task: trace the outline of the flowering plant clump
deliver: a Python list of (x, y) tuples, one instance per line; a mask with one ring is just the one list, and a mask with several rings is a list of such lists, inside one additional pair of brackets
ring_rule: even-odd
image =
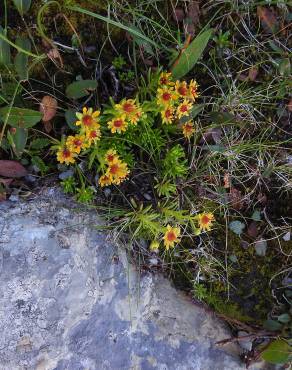
[[(53, 147), (57, 153), (57, 159), (61, 164), (74, 165), (80, 180), (70, 178), (63, 181), (67, 192), (76, 192), (78, 201), (88, 202), (92, 200), (96, 191), (96, 187), (102, 188), (114, 185), (118, 186), (125, 182), (125, 190), (128, 183), (135, 183), (137, 175), (140, 180), (137, 188), (151, 187), (154, 195), (167, 203), (177, 191), (177, 179), (185, 179), (190, 173), (183, 143), (185, 138), (189, 141), (196, 131), (191, 112), (199, 95), (197, 82), (193, 80), (189, 81), (174, 81), (170, 72), (163, 72), (156, 76), (155, 91), (148, 89), (148, 101), (143, 94), (141, 104), (139, 100), (139, 95), (135, 98), (128, 99), (124, 98), (119, 102), (115, 102), (110, 98), (110, 105), (105, 105), (104, 109), (96, 110), (91, 107), (83, 107), (81, 112), (77, 112), (75, 124), (76, 132), (63, 138), (59, 144)], [(150, 250), (158, 251), (161, 245), (166, 252), (187, 241), (190, 235), (196, 236), (203, 232), (210, 231), (215, 220), (213, 213), (208, 212), (191, 215), (189, 210), (181, 211), (165, 208), (156, 212), (152, 212), (151, 205), (143, 209), (143, 203), (139, 209), (133, 212), (133, 223), (138, 223), (136, 232), (151, 241)], [(148, 184), (145, 176), (147, 172), (154, 175)], [(86, 177), (86, 171), (84, 164), (92, 175), (90, 181)], [(172, 144), (170, 138), (176, 134), (176, 143)], [(128, 199), (129, 195), (126, 190), (124, 194), (124, 199)], [(134, 200), (130, 198), (131, 204), (137, 204)], [(94, 177), (95, 188), (91, 183)], [(152, 179), (158, 183), (151, 184)], [(87, 182), (92, 186), (86, 186)], [(130, 177), (131, 181), (126, 182)]]

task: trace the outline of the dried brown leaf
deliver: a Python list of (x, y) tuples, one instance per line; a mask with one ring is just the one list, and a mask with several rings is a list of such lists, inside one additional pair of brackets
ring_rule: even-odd
[(25, 176), (29, 173), (27, 171), (19, 162), (10, 160), (0, 160), (0, 176), (2, 176), (12, 178), (17, 178)]
[(289, 112), (292, 112), (292, 100), (291, 98), (288, 104), (287, 103), (287, 108)]
[(182, 22), (184, 20), (185, 16), (184, 10), (181, 8), (175, 8), (173, 12), (173, 19), (177, 22)]
[(185, 24), (186, 32), (189, 34), (194, 35), (198, 26), (200, 23), (200, 13), (199, 1), (191, 0), (188, 6), (188, 10), (187, 12), (185, 21), (186, 25)]
[(253, 67), (249, 69), (248, 77), (250, 81), (255, 81), (258, 74), (258, 69), (257, 67)]
[(45, 122), (49, 121), (56, 115), (58, 104), (56, 99), (48, 95), (47, 95), (43, 97), (40, 104), (39, 111), (44, 114), (43, 115), (42, 121)]

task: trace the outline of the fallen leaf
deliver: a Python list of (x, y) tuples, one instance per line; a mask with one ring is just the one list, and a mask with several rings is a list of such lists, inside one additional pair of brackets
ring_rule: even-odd
[(232, 187), (230, 188), (229, 199), (231, 204), (233, 208), (237, 210), (241, 210), (243, 208), (244, 204), (243, 197), (241, 191), (235, 188), (236, 187)]
[(257, 67), (253, 67), (251, 68), (250, 68), (248, 73), (248, 77), (250, 81), (255, 81), (258, 74), (258, 69)]
[(184, 20), (185, 14), (183, 9), (181, 8), (175, 8), (173, 12), (173, 19), (177, 22), (182, 22)]
[(45, 122), (49, 121), (56, 115), (58, 104), (56, 99), (48, 95), (47, 95), (42, 98), (39, 109), (40, 112), (43, 113), (42, 121)]
[(276, 32), (278, 28), (278, 24), (275, 12), (273, 8), (258, 6), (257, 9), (257, 14), (261, 22), (263, 27), (268, 31), (272, 33)]
[(0, 176), (2, 176), (12, 178), (17, 178), (25, 176), (29, 173), (27, 171), (19, 162), (10, 160), (0, 160)]
[(250, 237), (255, 238), (258, 236), (259, 231), (257, 225), (258, 224), (254, 221), (250, 223), (247, 230), (247, 233)]
[(259, 193), (257, 197), (257, 199), (261, 204), (265, 205), (267, 202), (267, 196), (265, 194), (261, 193)]
[(291, 98), (288, 104), (287, 103), (287, 108), (289, 112), (292, 112), (292, 100)]

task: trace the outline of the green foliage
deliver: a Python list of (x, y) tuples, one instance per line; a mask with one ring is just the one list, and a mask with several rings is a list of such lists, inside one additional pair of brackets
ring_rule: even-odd
[(167, 151), (162, 163), (162, 172), (165, 177), (170, 179), (174, 179), (178, 177), (183, 177), (187, 174), (188, 168), (184, 150), (182, 146), (179, 143), (171, 148)]
[(15, 6), (19, 12), (22, 17), (30, 8), (31, 4), (31, 0), (13, 0), (13, 2)]
[(95, 193), (92, 187), (88, 187), (82, 186), (81, 188), (77, 188), (76, 191), (76, 200), (81, 203), (87, 204), (92, 203), (95, 195)]
[(42, 113), (29, 109), (24, 108), (10, 107), (9, 106), (0, 109), (0, 118), (3, 122), (7, 122), (7, 124), (13, 127), (18, 128), (30, 128), (37, 124), (41, 119), (42, 117)]
[(69, 176), (71, 177), (68, 177), (62, 181), (61, 180), (61, 185), (63, 189), (64, 192), (68, 194), (74, 194), (76, 191), (76, 181), (74, 177), (73, 176)]
[[(24, 53), (20, 51), (16, 54), (14, 62), (15, 68), (15, 69), (18, 75), (19, 79), (24, 81), (28, 80), (29, 76), (28, 71), (29, 73), (28, 66), (28, 55), (24, 54)], [(16, 44), (22, 48), (30, 52), (31, 50), (31, 43), (29, 39), (27, 38), (22, 38), (20, 37), (16, 39)]]
[(87, 96), (93, 91), (97, 88), (97, 81), (95, 80), (79, 80), (81, 81), (76, 81), (67, 86), (66, 91), (66, 95), (70, 98), (74, 99), (78, 99)]
[(176, 64), (172, 67), (172, 72), (174, 79), (179, 79), (185, 76), (195, 65), (201, 56), (211, 36), (213, 31), (212, 29), (208, 29), (201, 34), (196, 37), (187, 48), (187, 49), (182, 52)]
[(281, 339), (277, 339), (277, 340), (272, 341), (265, 350), (261, 353), (261, 357), (266, 361), (273, 364), (283, 364), (287, 363), (289, 359), (292, 359), (292, 347), (285, 340)]
[(117, 70), (121, 70), (126, 64), (126, 62), (123, 56), (122, 55), (118, 55), (120, 56), (115, 57), (112, 62), (112, 64)]
[[(11, 60), (10, 47), (9, 43), (5, 41), (6, 40), (0, 38), (0, 66), (2, 65), (7, 66), (10, 64)], [(0, 26), (0, 35), (6, 36), (6, 33), (4, 29)]]
[(162, 180), (164, 181), (159, 182), (155, 185), (155, 189), (156, 189), (159, 196), (160, 197), (165, 197), (169, 198), (171, 194), (177, 193), (176, 192), (176, 185), (174, 184), (169, 180)]

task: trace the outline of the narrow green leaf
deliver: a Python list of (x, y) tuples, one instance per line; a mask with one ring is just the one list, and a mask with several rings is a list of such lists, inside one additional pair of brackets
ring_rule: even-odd
[(70, 98), (76, 99), (84, 97), (88, 95), (89, 95), (89, 93), (97, 88), (97, 81), (95, 80), (82, 80), (74, 82), (67, 86), (66, 91), (66, 95)]
[(103, 21), (114, 26), (115, 26), (128, 32), (133, 36), (135, 36), (151, 44), (157, 48), (160, 49), (159, 45), (148, 37), (143, 34), (138, 30), (129, 26), (127, 26), (119, 22), (115, 21), (110, 18), (106, 17), (100, 15), (76, 6), (68, 6), (67, 8), (70, 10), (85, 14), (93, 17)]
[(13, 2), (15, 6), (22, 17), (30, 8), (31, 4), (31, 0), (13, 0)]
[[(0, 109), (0, 118), (5, 122), (7, 119), (7, 124), (13, 127), (28, 128), (32, 127), (41, 120), (42, 116), (42, 113), (29, 109), (13, 107), (10, 109), (10, 107), (5, 107)], [(10, 114), (9, 111), (10, 110)]]
[(198, 60), (201, 56), (211, 36), (213, 31), (212, 29), (208, 29), (201, 34), (196, 37), (187, 48), (187, 49), (182, 52), (177, 62), (178, 63), (172, 67), (172, 72), (174, 79), (179, 79), (183, 77), (194, 67)]
[[(28, 56), (22, 52), (18, 52), (16, 56), (14, 61), (15, 69), (21, 81), (25, 81), (29, 79), (28, 70)], [(16, 44), (22, 48), (30, 52), (31, 50), (31, 44), (29, 39), (25, 38), (20, 38), (20, 37), (16, 39)]]
[(264, 360), (270, 363), (275, 364), (285, 364), (289, 359), (289, 358), (292, 354), (292, 349), (286, 341), (281, 339), (280, 339), (272, 341), (269, 345), (268, 348), (263, 351), (261, 355)]
[[(10, 50), (10, 45), (6, 41), (1, 38), (0, 39), (0, 65), (2, 65), (6, 66), (10, 64), (11, 57)], [(0, 26), (0, 36), (6, 37), (4, 29)]]

